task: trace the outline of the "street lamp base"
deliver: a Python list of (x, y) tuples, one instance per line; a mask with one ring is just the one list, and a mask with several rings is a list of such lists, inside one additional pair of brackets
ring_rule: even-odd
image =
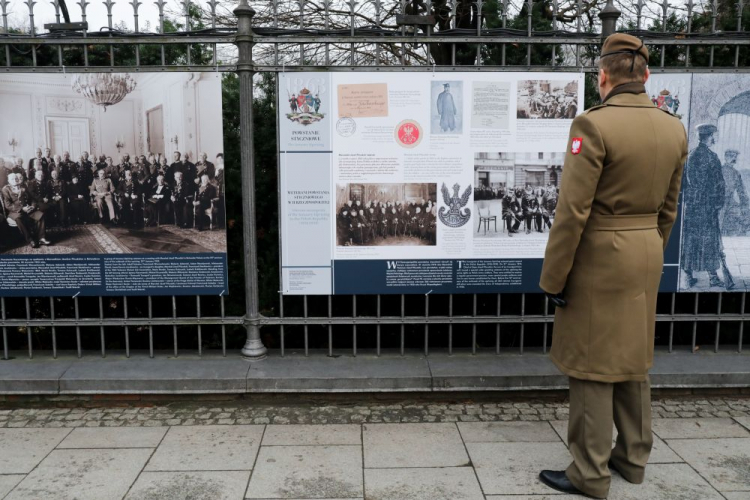
[(266, 359), (268, 353), (267, 349), (259, 339), (248, 339), (246, 343), (241, 352), (244, 359), (248, 361), (260, 361)]

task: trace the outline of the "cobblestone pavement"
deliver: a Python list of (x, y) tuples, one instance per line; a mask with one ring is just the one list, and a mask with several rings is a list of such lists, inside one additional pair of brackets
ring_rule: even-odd
[[(281, 424), (418, 423), (453, 422), (537, 421), (566, 420), (568, 415), (567, 402), (516, 402), (461, 404), (441, 404), (418, 402), (407, 404), (375, 404), (349, 405), (339, 404), (305, 405), (256, 405), (233, 403), (203, 405), (177, 403), (140, 407), (49, 408), (0, 409), (0, 428), (38, 427), (43, 428), (173, 426), (190, 425)], [(701, 399), (690, 398), (657, 400), (652, 403), (653, 418), (717, 418), (750, 417), (750, 398), (717, 398)]]

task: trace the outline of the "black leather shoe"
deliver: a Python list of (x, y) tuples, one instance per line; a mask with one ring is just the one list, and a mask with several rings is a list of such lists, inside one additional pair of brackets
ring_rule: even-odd
[(549, 487), (563, 493), (580, 495), (591, 498), (595, 498), (588, 495), (577, 489), (570, 481), (564, 471), (560, 471), (542, 470), (539, 476), (542, 482)]

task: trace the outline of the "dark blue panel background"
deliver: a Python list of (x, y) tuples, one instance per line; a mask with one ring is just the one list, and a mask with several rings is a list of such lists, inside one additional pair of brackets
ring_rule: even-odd
[[(143, 291), (106, 291), (106, 279), (102, 276), (102, 286), (94, 286), (66, 289), (56, 289), (32, 288), (20, 290), (14, 290), (0, 289), (0, 296), (11, 297), (34, 296), (73, 296), (77, 294), (81, 296), (134, 296), (157, 295), (228, 295), (227, 262), (226, 254), (190, 253), (192, 254), (126, 254), (112, 255), (90, 254), (50, 255), (46, 257), (60, 257), (95, 258), (100, 259), (100, 267), (102, 274), (104, 270), (104, 260), (109, 259), (145, 259), (152, 258), (157, 259), (181, 257), (190, 258), (202, 257), (221, 258), (216, 263), (222, 267), (222, 281), (214, 283), (206, 283), (204, 287), (181, 288), (178, 283), (164, 283), (164, 277), (148, 276), (149, 281), (162, 282), (161, 286), (147, 288)], [(4, 260), (13, 259), (42, 259), (46, 255), (1, 255), (0, 259)], [(132, 274), (134, 281), (142, 280), (146, 277), (137, 275), (139, 270), (137, 266), (132, 266), (129, 270)], [(37, 270), (41, 274), (45, 273), (45, 266)]]

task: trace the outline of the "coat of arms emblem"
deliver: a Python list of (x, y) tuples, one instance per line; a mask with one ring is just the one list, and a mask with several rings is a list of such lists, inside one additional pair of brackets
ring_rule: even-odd
[(471, 210), (466, 207), (472, 192), (471, 184), (467, 187), (463, 194), (459, 196), (460, 185), (457, 182), (453, 187), (453, 197), (443, 182), (441, 189), (444, 202), (447, 207), (440, 207), (438, 214), (441, 221), (446, 225), (450, 227), (461, 227), (469, 221), (471, 216)]
[(679, 108), (680, 104), (679, 96), (675, 93), (674, 97), (669, 90), (665, 89), (660, 92), (658, 96), (652, 96), (651, 99), (655, 106), (672, 114), (680, 118), (682, 117), (677, 112)]
[(582, 141), (583, 139), (579, 137), (576, 137), (572, 139), (571, 146), (571, 153), (574, 155), (580, 154), (582, 146)]
[(320, 112), (321, 100), (318, 94), (313, 94), (308, 88), (302, 88), (298, 94), (294, 93), (288, 97), (291, 112), (286, 114), (287, 117), (290, 121), (297, 122), (303, 125), (309, 125), (323, 119), (326, 115)]

